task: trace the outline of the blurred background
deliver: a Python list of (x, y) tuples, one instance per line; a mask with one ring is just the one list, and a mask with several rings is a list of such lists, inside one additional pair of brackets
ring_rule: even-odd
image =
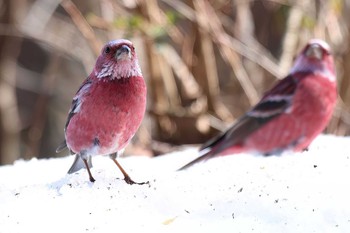
[(65, 137), (63, 130), (72, 99), (80, 84), (90, 73), (104, 43), (112, 39), (127, 38), (134, 42), (148, 87), (148, 103), (146, 116), (140, 129), (125, 154), (139, 154), (155, 156), (180, 148), (186, 144), (199, 144), (225, 129), (254, 104), (273, 83), (287, 74), (295, 56), (310, 38), (322, 38), (331, 45), (336, 59), (339, 89), (338, 103), (332, 119), (324, 133), (350, 135), (350, 54), (349, 50), (350, 0), (237, 0), (233, 1), (219, 0), (176, 1), (172, 0), (74, 0), (0, 0), (0, 164), (8, 164), (17, 159), (43, 158), (65, 156), (68, 151), (55, 155), (55, 150)]

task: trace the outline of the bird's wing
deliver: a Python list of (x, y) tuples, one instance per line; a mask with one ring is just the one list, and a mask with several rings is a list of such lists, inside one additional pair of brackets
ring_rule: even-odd
[[(81, 85), (75, 96), (72, 101), (71, 107), (69, 111), (67, 119), (64, 130), (66, 131), (67, 128), (73, 116), (78, 112), (79, 112), (81, 104), (82, 104), (82, 97), (87, 91), (91, 85), (92, 81), (88, 79)], [(67, 148), (66, 140), (64, 140), (58, 147), (56, 150), (56, 154), (57, 153)]]
[(199, 152), (202, 155), (179, 170), (184, 169), (200, 161), (206, 160), (233, 146), (237, 145), (242, 142), (254, 132), (282, 113), (289, 111), (289, 107), (291, 106), (293, 97), (297, 86), (297, 81), (291, 74), (278, 83), (272, 89), (265, 93), (265, 94), (259, 103), (243, 116), (232, 126), (227, 130), (202, 145)]
[(77, 92), (75, 96), (72, 101), (71, 108), (69, 111), (67, 119), (65, 126), (65, 130), (66, 130), (73, 116), (80, 111), (80, 107), (82, 103), (82, 96), (87, 92), (91, 85), (92, 81), (91, 82), (88, 78), (81, 86)]
[(289, 75), (272, 88), (272, 89), (265, 93), (263, 97), (257, 105), (256, 105), (248, 112), (242, 117), (238, 119), (236, 123), (227, 130), (205, 143), (201, 146), (200, 150), (203, 150), (207, 148), (212, 148), (219, 143), (224, 141), (229, 144), (224, 146), (223, 150), (238, 143), (243, 141), (245, 139), (252, 133), (280, 114), (288, 110), (291, 105), (293, 96), (297, 86), (297, 83), (293, 77), (294, 76)]

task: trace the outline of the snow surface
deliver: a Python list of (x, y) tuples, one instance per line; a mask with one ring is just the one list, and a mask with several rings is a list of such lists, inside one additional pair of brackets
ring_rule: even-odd
[(120, 162), (135, 181), (150, 181), (149, 185), (128, 185), (121, 179), (122, 175), (111, 160), (103, 156), (94, 158), (94, 166), (92, 172), (97, 182), (90, 183), (85, 169), (71, 175), (65, 174), (73, 160), (73, 156), (58, 159), (18, 161), (13, 165), (0, 167), (0, 232), (124, 232), (294, 232), (350, 232), (350, 137), (319, 136), (307, 151), (301, 153), (286, 153), (280, 156), (272, 156), (266, 157), (248, 154), (241, 154), (213, 159), (181, 172), (174, 171), (196, 156), (196, 149), (192, 148), (156, 158), (136, 157), (120, 158)]

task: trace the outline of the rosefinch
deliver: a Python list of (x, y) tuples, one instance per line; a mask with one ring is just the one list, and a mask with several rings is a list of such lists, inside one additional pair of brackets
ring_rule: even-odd
[(57, 152), (67, 147), (72, 153), (76, 155), (75, 160), (68, 173), (76, 172), (85, 166), (88, 172), (90, 181), (95, 181), (90, 171), (91, 163), (91, 157), (95, 155), (109, 155), (124, 175), (124, 180), (129, 184), (135, 183), (124, 170), (116, 160), (117, 155), (121, 153), (138, 129), (144, 116), (146, 105), (146, 86), (138, 62), (137, 56), (133, 45), (130, 41), (123, 39), (111, 41), (104, 46), (92, 72), (80, 87), (73, 99), (72, 104), (65, 127), (65, 141), (58, 147)]
[(271, 90), (267, 91), (258, 104), (244, 115), (232, 126), (226, 131), (214, 138), (203, 144), (199, 152), (201, 156), (180, 169), (184, 169), (198, 162), (220, 155), (230, 154), (244, 152), (256, 152), (264, 154), (271, 154), (280, 153), (285, 150), (300, 151), (307, 148), (308, 146), (318, 134), (322, 132), (330, 120), (337, 97), (336, 78), (333, 58), (331, 54), (329, 45), (324, 41), (317, 39), (311, 39), (297, 58), (288, 76), (276, 84)]

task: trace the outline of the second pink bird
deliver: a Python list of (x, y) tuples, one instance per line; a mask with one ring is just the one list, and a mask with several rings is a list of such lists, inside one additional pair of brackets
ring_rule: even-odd
[(230, 154), (244, 152), (256, 152), (264, 154), (272, 154), (279, 153), (285, 150), (300, 151), (307, 148), (317, 135), (323, 131), (331, 118), (337, 97), (336, 76), (334, 61), (328, 44), (321, 40), (312, 38), (298, 56), (291, 70), (289, 75), (275, 85), (271, 90), (267, 91), (258, 104), (239, 119), (236, 123), (223, 133), (203, 144), (200, 150), (200, 157), (189, 163), (180, 169), (184, 169), (198, 162), (220, 155)]

